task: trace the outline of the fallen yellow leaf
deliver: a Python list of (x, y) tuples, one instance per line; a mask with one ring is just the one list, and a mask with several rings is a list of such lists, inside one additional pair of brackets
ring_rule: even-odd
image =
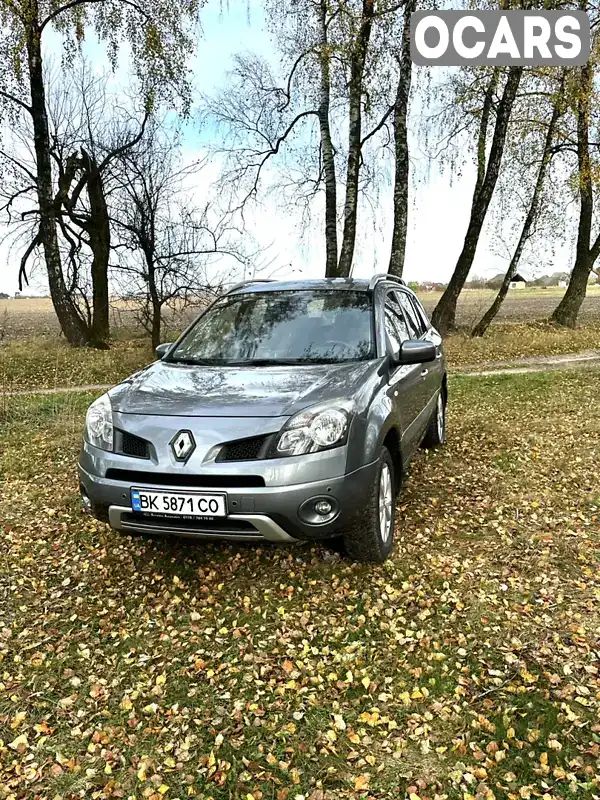
[(14, 750), (19, 752), (23, 752), (28, 746), (28, 740), (26, 734), (22, 734), (16, 738), (11, 742), (9, 743), (9, 747)]

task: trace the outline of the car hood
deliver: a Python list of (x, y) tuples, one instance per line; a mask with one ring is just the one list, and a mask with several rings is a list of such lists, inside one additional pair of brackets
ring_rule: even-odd
[(170, 416), (255, 417), (288, 416), (312, 404), (338, 398), (351, 399), (378, 365), (376, 361), (321, 365), (260, 367), (210, 367), (174, 364), (159, 361), (132, 376), (109, 392), (114, 410), (123, 413)]

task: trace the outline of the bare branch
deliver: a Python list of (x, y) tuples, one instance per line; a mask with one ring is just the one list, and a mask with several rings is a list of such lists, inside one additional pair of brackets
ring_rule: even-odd
[(32, 113), (31, 107), (26, 103), (17, 97), (8, 92), (0, 89), (0, 96), (1, 96), (13, 102), (25, 110), (30, 114)]
[(394, 110), (394, 106), (393, 105), (389, 107), (380, 121), (366, 136), (361, 139), (360, 145), (361, 149), (368, 140), (374, 136), (385, 126), (387, 121)]
[(27, 285), (29, 285), (26, 270), (27, 261), (37, 246), (42, 243), (41, 233), (39, 230), (35, 236), (31, 241), (26, 250), (21, 258), (19, 268), (18, 279), (19, 291), (23, 291), (23, 282)]

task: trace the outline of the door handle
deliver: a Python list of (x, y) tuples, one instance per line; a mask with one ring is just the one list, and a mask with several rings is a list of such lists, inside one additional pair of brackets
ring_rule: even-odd
[(421, 377), (425, 378), (428, 374), (429, 370), (426, 368), (424, 368), (421, 372)]

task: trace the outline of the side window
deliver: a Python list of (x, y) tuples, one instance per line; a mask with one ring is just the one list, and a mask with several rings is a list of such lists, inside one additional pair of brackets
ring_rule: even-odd
[(389, 292), (386, 296), (384, 310), (384, 318), (385, 330), (394, 351), (398, 351), (403, 341), (411, 338), (402, 310), (393, 292)]
[(417, 313), (418, 317), (422, 323), (423, 333), (427, 331), (430, 327), (429, 319), (422, 305), (416, 296), (410, 296), (411, 301)]
[(419, 338), (423, 332), (419, 319), (408, 295), (402, 291), (394, 292), (394, 293), (398, 299), (408, 323), (410, 334), (408, 338), (415, 339)]

